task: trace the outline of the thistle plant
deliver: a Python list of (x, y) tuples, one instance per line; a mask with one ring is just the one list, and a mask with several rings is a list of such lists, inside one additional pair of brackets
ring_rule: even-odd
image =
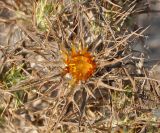
[[(7, 83), (0, 82), (2, 95), (10, 95), (9, 100), (3, 96), (4, 109), (2, 114), (8, 122), (8, 126), (12, 125), (17, 131), (22, 132), (27, 130), (34, 130), (37, 132), (46, 132), (50, 133), (61, 132), (86, 132), (84, 133), (93, 132), (141, 132), (148, 126), (148, 130), (158, 131), (157, 119), (149, 119), (153, 116), (147, 112), (151, 107), (155, 107), (159, 104), (158, 96), (159, 82), (148, 78), (146, 70), (141, 67), (141, 77), (137, 74), (135, 62), (132, 57), (132, 50), (130, 46), (140, 37), (143, 38), (143, 32), (146, 30), (142, 28), (132, 28), (132, 16), (136, 11), (137, 1), (120, 0), (120, 1), (101, 0), (97, 1), (93, 0), (72, 0), (68, 1), (62, 0), (40, 0), (36, 1), (15, 1), (15, 7), (11, 11), (17, 9), (27, 15), (33, 17), (33, 23), (25, 24), (19, 26), (19, 18), (15, 23), (10, 36), (15, 38), (17, 34), (13, 34), (16, 26), (20, 29), (24, 36), (14, 43), (12, 49), (8, 49), (9, 46), (2, 48), (4, 55), (2, 71), (6, 77), (1, 79)], [(17, 120), (25, 123), (23, 127), (17, 124)], [(29, 25), (37, 28), (29, 28)], [(20, 22), (25, 21), (25, 18)], [(155, 89), (153, 94), (153, 87)]]

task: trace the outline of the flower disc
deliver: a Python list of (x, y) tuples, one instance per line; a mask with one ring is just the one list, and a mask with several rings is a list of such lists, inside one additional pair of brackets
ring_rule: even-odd
[(87, 80), (93, 73), (95, 71), (96, 67), (95, 60), (94, 62), (93, 58), (90, 53), (85, 50), (79, 51), (80, 52), (75, 52), (73, 49), (72, 52), (70, 56), (67, 56), (66, 65), (67, 65), (66, 69), (67, 67), (67, 72), (71, 74), (73, 79), (75, 79), (77, 81)]

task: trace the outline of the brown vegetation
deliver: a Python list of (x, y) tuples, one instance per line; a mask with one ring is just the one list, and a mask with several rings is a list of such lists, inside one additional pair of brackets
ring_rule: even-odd
[[(33, 133), (76, 133), (80, 132), (89, 133), (119, 133), (146, 133), (158, 133), (160, 125), (158, 109), (158, 105), (160, 105), (160, 88), (159, 81), (148, 77), (149, 73), (143, 66), (142, 59), (138, 60), (138, 64), (132, 57), (132, 49), (129, 47), (139, 38), (143, 39), (143, 32), (148, 28), (135, 28), (134, 24), (134, 20), (132, 16), (138, 12), (137, 7), (138, 2), (130, 0), (50, 0), (2, 0), (0, 3), (0, 28), (1, 32), (0, 37), (0, 93), (1, 97), (0, 106), (0, 123), (1, 127), (0, 132), (12, 133)], [(64, 60), (64, 51), (67, 51), (68, 57), (73, 51), (73, 47), (76, 49), (82, 48), (92, 55), (96, 64), (96, 69), (84, 80), (79, 80), (84, 78), (79, 78), (78, 82), (73, 82), (73, 72), (64, 73), (66, 68), (66, 64)], [(83, 67), (78, 67), (79, 71), (83, 71)]]

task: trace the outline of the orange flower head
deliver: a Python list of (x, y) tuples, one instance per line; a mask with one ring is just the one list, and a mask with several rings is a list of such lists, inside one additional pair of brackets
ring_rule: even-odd
[(70, 73), (72, 77), (75, 81), (84, 81), (88, 79), (92, 75), (96, 68), (96, 64), (93, 57), (87, 50), (88, 49), (82, 49), (77, 52), (75, 49), (76, 48), (72, 48), (71, 54), (66, 54), (66, 61), (65, 59), (66, 69), (67, 73)]

